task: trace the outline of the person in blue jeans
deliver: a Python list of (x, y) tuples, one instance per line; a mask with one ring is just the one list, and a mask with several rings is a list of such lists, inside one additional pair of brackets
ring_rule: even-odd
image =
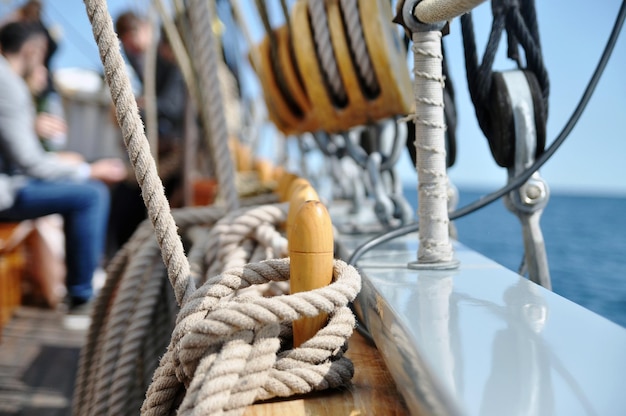
[(102, 258), (109, 210), (109, 192), (107, 184), (122, 181), (127, 173), (124, 163), (117, 159), (102, 159), (90, 164), (76, 158), (65, 158), (58, 154), (45, 151), (38, 138), (35, 126), (35, 108), (31, 94), (25, 81), (32, 73), (43, 65), (47, 42), (45, 35), (39, 26), (23, 22), (12, 22), (0, 28), (0, 151), (0, 221), (15, 221), (35, 218), (50, 214), (62, 214), (66, 241), (67, 289), (70, 310), (76, 309), (88, 302), (93, 296), (92, 277)]

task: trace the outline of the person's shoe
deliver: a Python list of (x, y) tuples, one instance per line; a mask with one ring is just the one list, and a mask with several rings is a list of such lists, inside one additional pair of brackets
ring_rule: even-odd
[(89, 316), (93, 308), (93, 298), (87, 300), (80, 298), (75, 298), (68, 295), (59, 306), (58, 310), (66, 314), (77, 315)]
[(68, 309), (68, 314), (75, 315), (90, 316), (93, 309), (93, 305), (94, 303), (92, 298), (88, 300), (76, 301), (71, 302)]
[(67, 307), (65, 315), (63, 319), (64, 325), (67, 329), (82, 331), (87, 331), (91, 324), (91, 315), (93, 308), (93, 301), (92, 299), (85, 301), (84, 300), (80, 301), (70, 299), (67, 303)]

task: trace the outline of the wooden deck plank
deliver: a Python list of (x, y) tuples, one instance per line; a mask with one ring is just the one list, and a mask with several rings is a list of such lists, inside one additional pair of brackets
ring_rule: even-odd
[(366, 341), (361, 335), (355, 332), (349, 341), (349, 348), (346, 355), (352, 360), (355, 366), (355, 374), (351, 385), (344, 389), (339, 389), (312, 394), (302, 397), (257, 404), (249, 407), (243, 415), (247, 416), (262, 416), (279, 415), (302, 416), (314, 415), (321, 416), (348, 415), (352, 416), (381, 415), (393, 416), (398, 415), (407, 415), (408, 411), (377, 349)]
[[(80, 347), (84, 344), (86, 333), (85, 329), (70, 329), (75, 326), (62, 313), (39, 308), (21, 306), (16, 312), (5, 328), (0, 344), (0, 416), (11, 415), (65, 416), (71, 414), (71, 400)], [(345, 388), (298, 397), (262, 403), (251, 406), (246, 410), (246, 416), (289, 415), (406, 415), (408, 412), (378, 351), (356, 332), (351, 339), (347, 355), (355, 363), (355, 375), (351, 385)]]
[(86, 331), (82, 329), (71, 329), (67, 327), (67, 321), (62, 313), (46, 309), (22, 306), (18, 308), (4, 329), (0, 347), (0, 416), (11, 415), (65, 416), (71, 414), (71, 400), (80, 349), (84, 342)]

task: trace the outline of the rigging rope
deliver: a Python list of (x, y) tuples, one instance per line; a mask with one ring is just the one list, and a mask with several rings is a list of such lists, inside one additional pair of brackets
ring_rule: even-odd
[[(270, 60), (270, 64), (275, 76), (277, 86), (281, 94), (287, 103), (290, 109), (297, 117), (301, 117), (303, 113), (301, 108), (297, 103), (287, 83), (285, 73), (280, 63), (278, 51), (278, 42), (275, 31), (272, 29), (265, 0), (255, 0), (262, 23), (269, 40)], [(260, 70), (260, 66), (256, 70)]]
[[(533, 0), (499, 0), (493, 3), (493, 20), (490, 35), (480, 65), (478, 59), (471, 13), (462, 16), (461, 21), (469, 92), (474, 105), (479, 125), (488, 140), (495, 160), (500, 166), (509, 167), (513, 164), (514, 154), (513, 135), (508, 134), (508, 130), (500, 128), (500, 123), (506, 123), (505, 117), (499, 112), (507, 109), (501, 109), (493, 95), (497, 92), (492, 69), (496, 54), (503, 31), (506, 30), (508, 38), (508, 56), (517, 62), (519, 67), (524, 67), (519, 55), (519, 46), (521, 45), (525, 55), (525, 70), (535, 75), (541, 94), (541, 102), (537, 103), (539, 117), (536, 121), (538, 126), (546, 124), (548, 114), (549, 80), (542, 56), (535, 9)], [(545, 145), (545, 134), (537, 134), (537, 157), (543, 152)], [(538, 128), (539, 133), (544, 132), (546, 128)]]
[(358, 0), (340, 0), (342, 14), (346, 29), (347, 36), (350, 43), (350, 48), (356, 64), (360, 80), (364, 83), (367, 91), (371, 97), (377, 97), (380, 93), (380, 88), (367, 47), (359, 15)]
[(151, 155), (130, 83), (127, 76), (124, 63), (119, 49), (119, 45), (106, 4), (103, 0), (84, 0), (87, 12), (105, 70), (105, 77), (110, 89), (118, 121), (122, 130), (124, 141), (128, 151), (130, 161), (142, 192), (142, 196), (155, 232), (170, 281), (175, 290), (177, 300), (181, 302), (193, 288), (188, 288), (189, 267), (174, 219), (169, 211), (169, 204), (164, 193), (164, 188), (158, 176), (155, 162)]
[[(518, 188), (523, 184), (552, 157), (569, 136), (577, 123), (589, 102), (599, 82), (613, 52), (626, 18), (626, 0), (623, 0), (599, 61), (576, 107), (555, 139), (542, 155), (538, 157), (532, 165), (513, 178), (504, 186), (450, 213), (449, 219), (454, 220), (473, 213), (497, 200), (503, 196)], [(419, 230), (419, 222), (414, 222), (380, 234), (365, 242), (355, 249), (348, 260), (348, 264), (356, 266), (363, 255), (380, 245)], [(358, 319), (357, 330), (366, 338), (373, 341), (371, 335), (363, 323)]]
[[(167, 350), (153, 376), (143, 408), (144, 414), (168, 414), (180, 407), (179, 414), (196, 414), (203, 411), (225, 411), (230, 414), (241, 414), (246, 406), (259, 399), (305, 393), (345, 384), (353, 375), (352, 363), (343, 356), (354, 324), (354, 317), (346, 305), (353, 300), (360, 289), (360, 278), (355, 269), (338, 260), (334, 264), (334, 282), (321, 289), (273, 298), (265, 298), (243, 290), (252, 286), (289, 280), (289, 259), (273, 260), (236, 267), (208, 280), (196, 290), (209, 265), (196, 263), (214, 237), (217, 254), (208, 257), (228, 267), (248, 260), (283, 254), (285, 243), (267, 224), (285, 221), (285, 208), (261, 207), (234, 213), (232, 203), (219, 207), (189, 210), (191, 219), (170, 211), (149, 150), (113, 29), (113, 25), (104, 0), (84, 0), (102, 60), (132, 165), (135, 170), (156, 236), (154, 241), (145, 222), (113, 260), (108, 271), (111, 275), (96, 302), (88, 342), (81, 355), (74, 414), (134, 414), (143, 396), (145, 384), (155, 368), (156, 356), (161, 353), (178, 305), (181, 309)], [(329, 314), (331, 320), (314, 337), (297, 348), (279, 351), (280, 346), (288, 345), (290, 323), (305, 316), (316, 316), (323, 312)], [(221, 218), (232, 225), (220, 234), (220, 227), (204, 241), (196, 232), (188, 237), (200, 242), (200, 248), (191, 247), (192, 269), (176, 230), (176, 222), (184, 229)], [(238, 246), (251, 249), (244, 257), (222, 241), (238, 234)], [(261, 251), (248, 241), (252, 236), (267, 243)], [(161, 252), (173, 293), (165, 284), (165, 267), (156, 259)], [(231, 215), (249, 215), (256, 219), (237, 221)], [(224, 216), (225, 209), (234, 214)]]
[(325, 3), (324, 1), (314, 0), (308, 0), (308, 7), (312, 30), (315, 42), (316, 50), (320, 66), (324, 75), (324, 78), (330, 87), (330, 92), (336, 105), (343, 108), (347, 103), (347, 94), (340, 75), (331, 40)]
[(414, 15), (420, 22), (430, 24), (447, 21), (449, 21), (468, 12), (486, 0), (422, 0), (417, 3), (413, 12)]
[[(576, 107), (559, 133), (552, 143), (540, 157), (536, 159), (534, 163), (521, 173), (514, 177), (503, 187), (451, 212), (449, 216), (450, 220), (454, 220), (470, 214), (490, 204), (519, 187), (523, 184), (552, 157), (569, 136), (577, 123), (589, 102), (599, 82), (613, 52), (626, 18), (626, 0), (623, 0), (609, 37), (596, 67)], [(414, 222), (376, 236), (357, 247), (348, 260), (349, 264), (356, 266), (361, 257), (369, 251), (389, 241), (419, 230), (419, 222)], [(365, 336), (371, 339), (364, 327), (356, 327)]]
[(218, 53), (213, 31), (208, 29), (213, 21), (213, 17), (209, 3), (203, 0), (191, 0), (189, 7), (189, 15), (193, 39), (193, 51), (195, 58), (196, 68), (200, 89), (200, 95), (202, 99), (201, 114), (205, 132), (208, 133), (209, 145), (219, 189), (219, 194), (223, 196), (227, 207), (232, 210), (238, 208), (239, 203), (235, 180), (235, 173), (233, 161), (229, 154), (227, 125), (224, 113), (223, 100), (218, 73)]

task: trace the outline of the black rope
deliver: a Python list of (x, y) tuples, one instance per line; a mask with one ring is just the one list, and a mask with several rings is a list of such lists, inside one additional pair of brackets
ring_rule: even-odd
[[(473, 202), (450, 213), (449, 219), (454, 220), (472, 213), (490, 204), (524, 184), (530, 177), (548, 161), (565, 141), (579, 120), (590, 100), (609, 61), (626, 18), (626, 0), (623, 0), (612, 30), (600, 59), (591, 77), (579, 102), (568, 120), (556, 138), (541, 156), (529, 167), (511, 180), (508, 184), (497, 190), (478, 199)], [(379, 235), (369, 240), (357, 248), (348, 259), (348, 264), (357, 267), (357, 263), (361, 257), (369, 251), (382, 244), (410, 233), (419, 231), (419, 222), (414, 222)], [(357, 314), (357, 330), (367, 338), (373, 340)]]
[(477, 51), (474, 34), (473, 22), (471, 12), (461, 16), (461, 25), (469, 93), (474, 106), (479, 125), (485, 136), (491, 137), (491, 123), (489, 111), (489, 93), (492, 82), (492, 68), (501, 35), (504, 28), (504, 16), (494, 16), (491, 30), (488, 42), (483, 57), (482, 62), (479, 66)]
[[(534, 0), (493, 0), (492, 5), (493, 18), (491, 30), (482, 60), (479, 64), (471, 13), (462, 16), (461, 21), (469, 92), (473, 103), (480, 128), (488, 139), (491, 151), (498, 165), (510, 168), (514, 162), (515, 137), (512, 131), (513, 116), (500, 77), (494, 81), (493, 65), (503, 32), (506, 31), (508, 47), (507, 56), (517, 63), (518, 68), (523, 69), (531, 87), (536, 111), (535, 122), (537, 126), (536, 158), (545, 150), (545, 128), (548, 112), (548, 101), (550, 88), (548, 74), (543, 60)], [(520, 55), (520, 46), (524, 53), (524, 60)]]
[[(269, 14), (265, 0), (255, 0), (255, 3), (264, 28), (269, 41), (270, 55), (270, 65), (275, 77), (277, 87), (283, 98), (296, 117), (299, 118), (303, 117), (303, 111), (296, 101), (286, 81), (284, 71), (280, 63), (278, 51), (278, 43), (276, 35), (271, 25)], [(290, 24), (288, 20), (286, 24)], [(294, 41), (290, 38), (290, 42)]]

